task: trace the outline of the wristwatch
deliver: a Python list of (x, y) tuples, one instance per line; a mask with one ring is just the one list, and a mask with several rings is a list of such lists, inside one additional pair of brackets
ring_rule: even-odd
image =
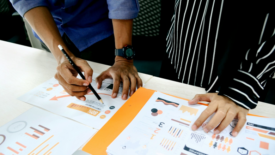
[(133, 59), (135, 55), (135, 51), (134, 51), (132, 46), (128, 45), (125, 46), (121, 49), (115, 49), (115, 54), (116, 56), (120, 56), (125, 58), (129, 60), (132, 60)]

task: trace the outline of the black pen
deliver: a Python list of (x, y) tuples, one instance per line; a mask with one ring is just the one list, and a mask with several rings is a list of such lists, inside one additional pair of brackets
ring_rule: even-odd
[[(81, 77), (82, 79), (86, 80), (85, 77), (76, 65), (69, 56), (66, 52), (61, 45), (58, 45), (58, 47), (63, 53), (70, 63), (78, 73)], [(90, 83), (89, 86), (88, 86), (97, 98), (102, 104), (104, 104), (101, 98), (94, 89), (91, 85)]]

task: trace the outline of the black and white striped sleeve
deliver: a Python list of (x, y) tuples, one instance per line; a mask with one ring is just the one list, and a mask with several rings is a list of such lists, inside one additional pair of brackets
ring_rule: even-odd
[(275, 71), (275, 36), (273, 33), (273, 36), (255, 48), (252, 48), (247, 51), (244, 59), (240, 65), (238, 71), (231, 82), (228, 88), (223, 90), (219, 92), (219, 95), (227, 96), (229, 98), (237, 104), (247, 109), (254, 109), (257, 105), (258, 100), (264, 89), (267, 83), (267, 79), (273, 76)]

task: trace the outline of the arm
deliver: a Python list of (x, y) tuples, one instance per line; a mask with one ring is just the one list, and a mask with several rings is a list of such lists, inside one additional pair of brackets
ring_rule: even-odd
[[(58, 67), (57, 68), (58, 72), (56, 73), (55, 77), (63, 87), (70, 95), (75, 96), (79, 99), (85, 100), (85, 95), (89, 90), (86, 88), (91, 81), (92, 74), (93, 72), (87, 62), (81, 59), (75, 57), (69, 50), (64, 43), (61, 37), (53, 19), (51, 14), (47, 8), (47, 3), (44, 1), (35, 1), (30, 2), (21, 0), (22, 1), (11, 1), (16, 10), (23, 16), (24, 16), (33, 29), (39, 36), (51, 51), (58, 63)], [(76, 64), (85, 72), (85, 77), (89, 80), (84, 80), (76, 78), (77, 73), (69, 63), (68, 61), (62, 53), (57, 47), (60, 43), (63, 47), (71, 57)]]
[[(123, 0), (119, 0), (115, 1), (107, 0), (109, 8), (109, 16), (112, 20), (115, 39), (115, 43), (116, 49), (120, 49), (127, 45), (132, 45), (132, 29), (133, 21), (132, 19), (136, 17), (138, 12), (138, 6), (136, 0), (127, 1)], [(119, 89), (120, 81), (124, 82), (123, 83), (122, 99), (127, 99), (128, 94), (131, 96), (135, 91), (136, 87), (142, 87), (142, 82), (133, 63), (133, 60), (128, 60), (120, 56), (116, 56), (114, 65), (100, 75), (97, 79), (98, 84), (98, 88), (100, 88), (103, 80), (107, 78), (114, 78), (114, 86), (112, 96), (114, 98), (116, 97)], [(130, 87), (130, 93), (128, 91)]]
[(194, 99), (188, 102), (191, 104), (195, 104), (199, 101), (206, 101), (210, 102), (208, 107), (201, 115), (197, 120), (192, 127), (193, 130), (195, 130), (202, 125), (207, 118), (215, 112), (217, 112), (212, 119), (203, 128), (205, 132), (209, 132), (211, 130), (215, 128), (214, 133), (218, 134), (228, 126), (229, 124), (235, 117), (238, 118), (238, 122), (231, 134), (236, 137), (244, 125), (246, 121), (246, 117), (248, 110), (256, 107), (258, 100), (264, 89), (267, 79), (272, 77), (275, 71), (275, 34), (272, 37), (260, 45), (247, 51), (246, 55), (241, 64), (239, 69), (236, 73), (235, 77), (230, 83), (229, 87), (224, 89), (220, 89), (219, 94), (215, 93), (210, 93), (206, 94), (196, 95)]

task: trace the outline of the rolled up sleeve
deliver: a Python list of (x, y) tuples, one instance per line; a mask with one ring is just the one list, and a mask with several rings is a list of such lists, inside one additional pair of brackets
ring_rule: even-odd
[(47, 0), (10, 0), (11, 3), (17, 12), (23, 17), (24, 17), (25, 13), (30, 10), (36, 7), (44, 6), (47, 7), (48, 5)]
[(107, 0), (108, 7), (109, 11), (109, 18), (112, 19), (133, 19), (137, 17), (138, 16), (139, 8), (138, 0)]

